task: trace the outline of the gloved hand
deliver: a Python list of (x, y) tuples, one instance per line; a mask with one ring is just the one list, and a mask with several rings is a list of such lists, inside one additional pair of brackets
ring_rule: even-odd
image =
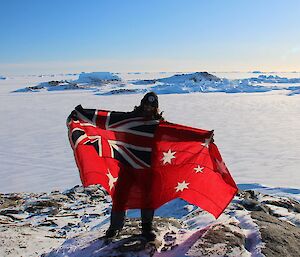
[(67, 123), (68, 123), (72, 120), (78, 120), (78, 118), (77, 113), (74, 109), (67, 118)]
[(75, 109), (77, 111), (82, 112), (83, 108), (81, 105), (82, 104), (80, 104), (76, 106)]
[(73, 119), (74, 120), (78, 120), (78, 118), (77, 113), (74, 109), (68, 117), (68, 120)]

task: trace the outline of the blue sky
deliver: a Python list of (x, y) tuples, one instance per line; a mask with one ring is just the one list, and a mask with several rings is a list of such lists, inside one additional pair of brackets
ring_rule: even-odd
[(0, 74), (23, 73), (97, 71), (203, 71), (263, 70), (268, 71), (300, 71), (300, 15), (300, 0), (242, 0), (171, 0), (96, 0), (92, 1), (46, 0), (0, 0)]

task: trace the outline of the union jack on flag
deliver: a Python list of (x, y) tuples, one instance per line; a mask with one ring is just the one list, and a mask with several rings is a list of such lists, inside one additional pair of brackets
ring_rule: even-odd
[(146, 120), (142, 117), (137, 117), (131, 112), (114, 112), (99, 110), (78, 108), (76, 112), (78, 119), (73, 121), (73, 125), (70, 131), (70, 138), (74, 151), (80, 143), (81, 144), (93, 146), (100, 157), (113, 158), (125, 165), (137, 169), (141, 169), (150, 168), (151, 164), (151, 156), (154, 133), (159, 121), (157, 120)]

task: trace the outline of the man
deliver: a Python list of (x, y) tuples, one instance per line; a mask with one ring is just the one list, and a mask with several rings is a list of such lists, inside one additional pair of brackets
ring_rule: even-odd
[(233, 198), (238, 189), (217, 148), (213, 141), (213, 131), (205, 130), (162, 121), (162, 116), (158, 109), (158, 96), (154, 93), (150, 92), (143, 97), (139, 106), (135, 107), (132, 112), (121, 112), (82, 108), (80, 104), (70, 115), (67, 123), (69, 140), (74, 153), (75, 160), (79, 170), (81, 180), (84, 187), (95, 184), (102, 185), (112, 197), (113, 202), (110, 226), (106, 233), (106, 237), (115, 237), (124, 226), (125, 210), (130, 209), (141, 209), (142, 223), (142, 234), (150, 241), (155, 238), (152, 225), (154, 210), (173, 199), (181, 198), (202, 208), (218, 218)]
[[(158, 96), (154, 92), (150, 92), (145, 95), (141, 101), (139, 106), (136, 106), (130, 114), (131, 117), (143, 117), (147, 120), (163, 120), (162, 113), (159, 113), (158, 104)], [(111, 223), (109, 228), (106, 232), (106, 237), (111, 238), (117, 235), (122, 229), (124, 225), (125, 215), (125, 211), (115, 210), (115, 206), (113, 204), (111, 214)], [(142, 231), (142, 235), (148, 240), (154, 240), (156, 237), (155, 233), (153, 232), (152, 221), (153, 223), (154, 209), (141, 209)], [(117, 191), (116, 195), (119, 193)], [(124, 198), (124, 196), (121, 197)]]

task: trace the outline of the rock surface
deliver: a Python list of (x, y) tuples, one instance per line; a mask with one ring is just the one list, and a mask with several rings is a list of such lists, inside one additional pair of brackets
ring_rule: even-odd
[(264, 212), (255, 211), (251, 213), (251, 217), (253, 218), (255, 223), (260, 227), (260, 231), (262, 239), (266, 246), (262, 249), (262, 253), (266, 256), (299, 256), (300, 252), (300, 228), (295, 226), (286, 221), (281, 220)]
[(266, 195), (253, 191), (240, 191), (217, 221), (208, 213), (179, 199), (169, 203), (157, 210), (154, 222), (154, 228), (157, 235), (157, 241), (148, 244), (140, 235), (141, 229), (140, 225), (139, 212), (129, 213), (126, 224), (119, 236), (110, 241), (103, 237), (108, 226), (110, 217), (111, 200), (105, 191), (99, 186), (84, 188), (77, 186), (64, 192), (55, 191), (50, 193), (24, 193), (0, 194), (0, 256), (98, 256), (225, 256), (299, 256), (300, 246), (300, 206), (298, 202), (288, 198)]

